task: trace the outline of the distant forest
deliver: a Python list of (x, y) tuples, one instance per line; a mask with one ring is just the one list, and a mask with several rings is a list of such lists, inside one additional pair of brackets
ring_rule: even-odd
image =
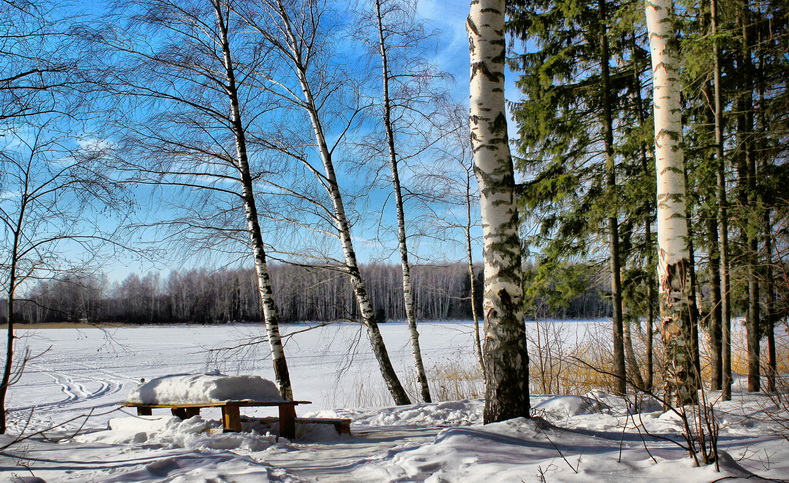
[[(252, 268), (242, 269), (173, 271), (167, 277), (153, 271), (142, 277), (133, 273), (121, 282), (109, 283), (105, 276), (69, 276), (49, 281), (41, 281), (29, 291), (28, 296), (17, 302), (16, 320), (29, 323), (77, 321), (143, 324), (262, 322), (260, 301)], [(347, 278), (342, 272), (314, 266), (275, 265), (270, 269), (274, 292), (282, 322), (317, 322), (361, 318)], [(468, 266), (459, 263), (447, 265), (424, 265), (413, 267), (416, 314), (419, 320), (468, 320), (472, 318)], [(380, 322), (406, 319), (403, 304), (400, 265), (365, 265), (362, 270)], [(606, 296), (603, 283), (587, 283), (584, 291), (573, 297), (563, 307), (550, 309), (543, 300), (536, 300), (540, 317), (563, 319), (604, 317), (610, 315), (610, 303)], [(483, 282), (482, 269), (480, 265), (475, 271), (476, 305), (481, 314)], [(0, 305), (0, 317), (5, 320), (6, 313), (4, 300)]]

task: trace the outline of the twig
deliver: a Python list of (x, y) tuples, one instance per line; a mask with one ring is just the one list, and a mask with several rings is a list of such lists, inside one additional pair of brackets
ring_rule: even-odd
[[(552, 440), (548, 435), (546, 431), (538, 424), (536, 426), (542, 433), (550, 443), (557, 451), (570, 468), (574, 471), (575, 474), (578, 474), (578, 469), (573, 466), (565, 456), (561, 450)], [(580, 454), (579, 459), (577, 466), (580, 466)]]

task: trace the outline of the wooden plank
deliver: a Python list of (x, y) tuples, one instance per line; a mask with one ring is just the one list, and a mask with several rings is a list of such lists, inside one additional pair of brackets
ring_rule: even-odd
[(179, 417), (180, 419), (185, 420), (200, 414), (200, 407), (171, 407), (171, 413), (175, 416)]
[[(351, 434), (351, 427), (352, 420), (345, 418), (306, 418), (296, 417), (295, 420), (296, 424), (329, 424), (333, 425), (338, 434)], [(248, 418), (241, 418), (250, 421), (258, 421), (270, 425), (279, 423), (279, 417), (250, 417)]]
[(233, 404), (227, 404), (222, 407), (223, 422), (225, 430), (231, 432), (241, 432), (242, 428), (239, 407)]
[(188, 408), (184, 408), (184, 409), (186, 413), (186, 419), (196, 416), (200, 414), (200, 407), (186, 407)]
[(345, 434), (350, 435), (351, 433), (350, 427), (352, 420), (344, 418), (296, 418), (296, 423), (311, 424), (332, 424), (339, 435), (340, 434)]
[(186, 408), (178, 407), (175, 407), (171, 408), (171, 414), (183, 420), (188, 419), (186, 413)]
[[(127, 402), (121, 404), (124, 406), (137, 408), (138, 415), (151, 415), (154, 408), (169, 408), (174, 415), (182, 419), (186, 419), (199, 414), (201, 408), (218, 407), (222, 409), (223, 424), (226, 431), (241, 432), (242, 428), (239, 407), (270, 407), (277, 406), (279, 410), (279, 436), (291, 439), (295, 438), (295, 427), (296, 417), (295, 406), (301, 404), (311, 404), (311, 401), (261, 401), (243, 400), (241, 401), (226, 401), (202, 403), (156, 404), (150, 404)], [(337, 430), (342, 434), (346, 433), (344, 427), (336, 426)], [(350, 427), (348, 423), (346, 434), (350, 434)]]
[(279, 416), (280, 420), (279, 431), (279, 436), (291, 439), (295, 439), (295, 420), (296, 418), (295, 405), (289, 404), (287, 405), (279, 405)]
[(199, 403), (156, 404), (151, 404), (128, 402), (121, 403), (121, 405), (126, 407), (163, 408), (196, 408), (221, 407), (230, 404), (240, 407), (247, 407), (254, 406), (269, 407), (287, 405), (295, 406), (301, 404), (311, 404), (311, 401), (264, 401), (240, 400), (238, 401), (223, 401)]

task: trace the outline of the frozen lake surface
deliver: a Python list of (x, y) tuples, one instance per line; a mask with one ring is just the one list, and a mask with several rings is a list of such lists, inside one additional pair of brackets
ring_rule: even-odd
[[(260, 340), (265, 333), (263, 326), (240, 324), (205, 326), (148, 326), (111, 328), (18, 330), (20, 340), (34, 358), (27, 365), (21, 379), (8, 393), (11, 420), (27, 422), (28, 412), (35, 407), (32, 417), (33, 428), (67, 419), (93, 408), (99, 413), (114, 408), (142, 378), (147, 380), (169, 374), (219, 372), (230, 375), (252, 374), (274, 380), (267, 342)], [(343, 323), (324, 326), (282, 325), (287, 340), (285, 350), (296, 399), (313, 401), (309, 411), (361, 405), (386, 405), (390, 401), (365, 335), (358, 324)], [(433, 322), (419, 324), (420, 340), (426, 367), (442, 364), (474, 366), (473, 325), (469, 322)], [(387, 323), (380, 326), (393, 362), (404, 384), (413, 384), (412, 357), (406, 324)], [(101, 416), (95, 416), (94, 423), (105, 424)]]
[[(746, 394), (737, 386), (732, 402), (716, 401), (718, 394), (709, 392), (719, 424), (720, 474), (712, 466), (694, 467), (681, 443), (682, 420), (675, 413), (664, 411), (654, 400), (637, 411), (623, 399), (595, 389), (584, 396), (531, 396), (535, 417), (481, 425), (483, 402), (480, 398), (392, 407), (364, 334), (355, 323), (324, 326), (285, 325), (287, 356), (296, 399), (314, 401), (297, 409), (300, 416), (351, 418), (353, 436), (339, 435), (327, 425), (299, 425), (295, 440), (278, 439), (256, 421), (245, 422), (242, 433), (222, 433), (219, 410), (204, 410), (201, 415), (182, 421), (161, 409), (145, 419), (117, 406), (140, 381), (171, 374), (221, 372), (230, 375), (251, 374), (273, 379), (267, 344), (254, 344), (264, 332), (261, 326), (249, 325), (141, 327), (19, 330), (20, 346), (29, 348), (31, 357), (20, 380), (9, 391), (10, 434), (0, 436), (0, 481), (43, 481), (292, 482), (315, 481), (337, 482), (418, 481), (442, 482), (541, 481), (661, 481), (706, 482), (725, 478), (754, 479), (755, 475), (782, 480), (789, 480), (789, 413), (765, 394)], [(476, 366), (472, 323), (433, 322), (420, 324), (421, 342), (427, 370), (470, 371)], [(565, 322), (542, 326), (554, 349), (590, 342), (605, 351), (608, 323)], [(394, 364), (404, 384), (415, 388), (406, 324), (388, 323), (380, 325)], [(250, 416), (270, 415), (266, 410), (249, 408), (243, 412)], [(526, 324), (532, 340), (536, 339), (536, 324)]]

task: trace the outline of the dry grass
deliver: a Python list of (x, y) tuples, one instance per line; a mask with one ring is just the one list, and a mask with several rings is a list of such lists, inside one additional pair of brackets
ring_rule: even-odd
[[(594, 389), (613, 391), (615, 380), (610, 374), (613, 368), (611, 351), (612, 339), (610, 323), (589, 323), (582, 326), (559, 322), (544, 322), (539, 333), (539, 345), (535, 333), (529, 335), (530, 377), (531, 392), (560, 395), (583, 395)], [(433, 399), (439, 401), (483, 397), (485, 392), (480, 369), (473, 359), (456, 355), (433, 365), (428, 371)], [(740, 327), (732, 329), (732, 369), (735, 374), (747, 374), (747, 352), (745, 342), (745, 331)], [(776, 347), (779, 375), (789, 375), (789, 333), (776, 330)], [(636, 360), (644, 377), (646, 367), (645, 334), (641, 328), (633, 325), (633, 343)], [(653, 356), (653, 387), (658, 388), (662, 387), (661, 371), (663, 358), (662, 345), (658, 334), (654, 339)], [(706, 338), (702, 334), (702, 375), (704, 381), (709, 381), (710, 365), (705, 344)], [(763, 342), (762, 357), (762, 367), (767, 368), (766, 342)], [(409, 386), (412, 393), (417, 394), (415, 376)], [(581, 328), (585, 330), (584, 334), (575, 334)], [(458, 361), (469, 361), (465, 365)]]
[(431, 394), (433, 401), (448, 401), (466, 399), (479, 398), (484, 396), (484, 387), (481, 369), (478, 364), (467, 365), (458, 363), (462, 358), (448, 358), (432, 365), (428, 371)]

